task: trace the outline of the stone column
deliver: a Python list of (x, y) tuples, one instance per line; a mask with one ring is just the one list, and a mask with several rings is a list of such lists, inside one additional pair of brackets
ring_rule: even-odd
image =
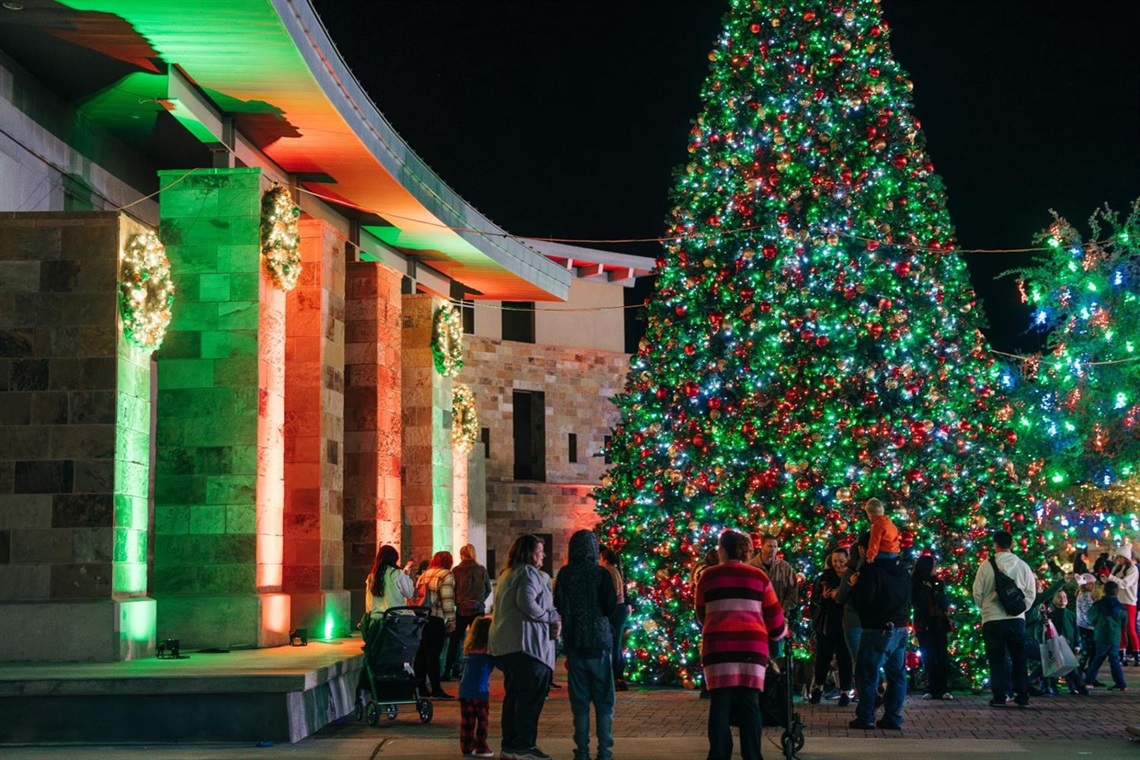
[(326, 221), (313, 219), (300, 222), (302, 273), (296, 287), (287, 294), (285, 400), (285, 433), (284, 590), (291, 595), (292, 626), (307, 629), (312, 636), (328, 637), (340, 633), (351, 615), (348, 592), (344, 591), (343, 508), (344, 381), (345, 341), (345, 255), (343, 241)]
[(158, 355), (158, 398), (156, 431), (154, 593), (158, 601), (158, 636), (180, 638), (183, 648), (279, 645), (287, 642), (290, 622), (289, 596), (282, 593), (285, 293), (272, 285), (260, 260), (260, 170), (253, 168), (200, 170), (188, 176), (181, 170), (159, 172), (161, 233), (170, 257), (179, 299), (166, 343)]
[(126, 342), (118, 323), (118, 257), (129, 236), (146, 230), (123, 215), (103, 213), (0, 213), (0, 660), (121, 660), (153, 655), (155, 639), (155, 602), (147, 596), (148, 481), (150, 454), (150, 354)]
[(444, 303), (443, 299), (427, 295), (403, 296), (403, 451), (404, 539), (405, 553), (419, 561), (430, 558), (435, 551), (445, 550), (455, 552), (452, 518), (453, 502), (453, 452), (451, 440), (451, 414), (453, 381), (436, 372), (430, 343), (435, 309)]
[(353, 592), (355, 619), (362, 613), (364, 583), (380, 544), (391, 543), (404, 552), (401, 542), (401, 412), (402, 396), (401, 275), (374, 261), (349, 262), (346, 273), (345, 348), (345, 439), (344, 518), (345, 587)]

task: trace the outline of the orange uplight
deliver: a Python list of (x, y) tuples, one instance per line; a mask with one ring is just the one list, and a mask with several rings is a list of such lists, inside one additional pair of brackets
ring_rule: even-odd
[(285, 594), (268, 594), (261, 597), (261, 630), (265, 633), (274, 633), (288, 635), (290, 624), (291, 611), (290, 596)]

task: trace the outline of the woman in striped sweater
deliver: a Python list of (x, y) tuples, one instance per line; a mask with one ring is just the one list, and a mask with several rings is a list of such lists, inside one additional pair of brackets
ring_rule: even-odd
[(761, 719), (759, 701), (769, 657), (769, 641), (781, 639), (786, 633), (784, 616), (771, 582), (763, 571), (746, 563), (751, 553), (751, 541), (747, 535), (734, 531), (726, 531), (720, 535), (718, 551), (720, 563), (701, 573), (696, 592), (696, 613), (703, 626), (701, 659), (710, 695), (708, 730), (710, 748), (707, 760), (731, 760), (733, 743), (730, 725), (730, 711), (740, 714), (741, 753), (744, 760), (760, 760)]

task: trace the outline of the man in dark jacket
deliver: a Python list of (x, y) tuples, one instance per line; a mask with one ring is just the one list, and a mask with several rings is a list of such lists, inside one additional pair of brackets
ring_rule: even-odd
[[(906, 694), (905, 654), (909, 636), (911, 585), (909, 574), (899, 558), (883, 560), (879, 558), (874, 564), (864, 563), (857, 575), (851, 577), (852, 597), (863, 627), (855, 668), (859, 699), (856, 709), (856, 718), (848, 724), (851, 728), (901, 730), (903, 706)], [(887, 681), (883, 717), (875, 722), (875, 700), (880, 670), (884, 670)]]
[(599, 546), (596, 534), (587, 530), (581, 530), (573, 534), (569, 542), (569, 563), (558, 572), (555, 582), (554, 604), (562, 618), (563, 647), (566, 653), (569, 678), (569, 696), (574, 721), (575, 760), (590, 760), (590, 704), (594, 704), (597, 720), (598, 760), (612, 760), (612, 722), (615, 698), (615, 692), (611, 659), (613, 633), (610, 618), (616, 605), (616, 592), (609, 573), (598, 564)]

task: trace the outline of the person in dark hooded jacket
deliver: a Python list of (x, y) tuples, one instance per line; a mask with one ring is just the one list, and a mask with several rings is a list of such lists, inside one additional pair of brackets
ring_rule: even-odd
[(580, 530), (573, 534), (569, 542), (569, 563), (560, 569), (556, 577), (554, 604), (562, 618), (563, 647), (566, 652), (570, 700), (573, 717), (576, 760), (590, 760), (590, 704), (594, 704), (598, 745), (597, 760), (612, 760), (612, 723), (615, 699), (615, 690), (611, 658), (614, 636), (610, 620), (616, 606), (616, 593), (610, 574), (598, 564), (599, 546), (596, 535), (588, 530)]

